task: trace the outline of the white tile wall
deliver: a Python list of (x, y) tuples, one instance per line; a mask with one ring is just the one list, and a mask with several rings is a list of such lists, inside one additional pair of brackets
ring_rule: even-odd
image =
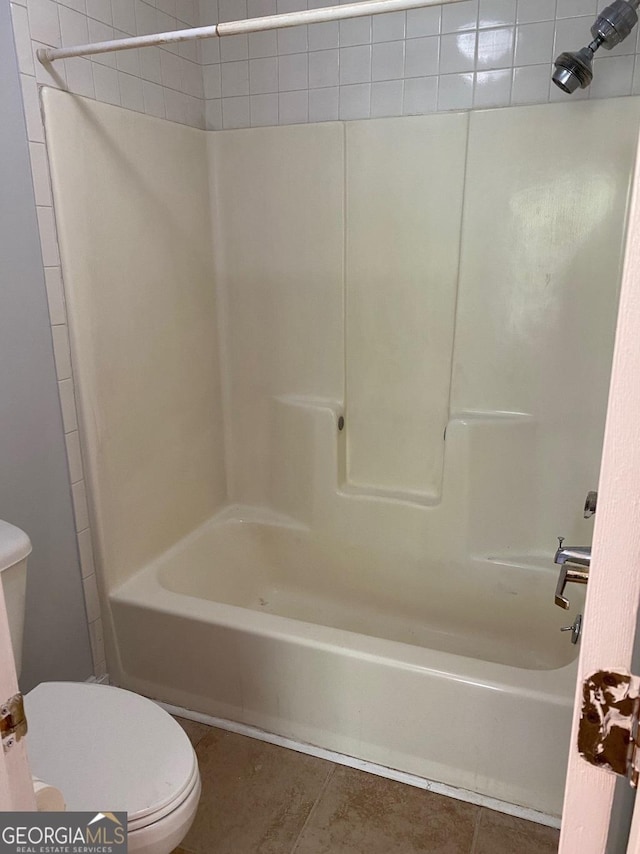
[[(606, 0), (465, 0), (455, 4), (223, 39), (129, 51), (99, 57), (69, 59), (47, 68), (38, 62), (34, 53), (39, 47), (115, 38), (328, 5), (337, 0), (12, 0), (11, 6), (27, 126), (58, 379), (96, 676), (105, 672), (106, 666), (78, 429), (62, 279), (43, 128), (38, 99), (38, 84), (50, 85), (150, 115), (213, 130), (229, 128), (429, 113), (433, 111), (537, 103), (566, 98), (550, 81), (551, 60), (558, 52), (586, 45), (596, 10), (606, 5)], [(640, 93), (637, 29), (618, 49), (596, 59), (594, 85), (575, 97), (604, 97)]]
[[(67, 60), (54, 66), (53, 75), (33, 58), (37, 46), (67, 44), (198, 25), (329, 4), (326, 0), (13, 0), (12, 9), (21, 71), (25, 77), (149, 114), (210, 129), (302, 121), (333, 119), (339, 115), (360, 117), (541, 102), (566, 98), (550, 84), (550, 64), (557, 52), (585, 45), (596, 10), (606, 5), (606, 0), (466, 0), (454, 4), (343, 21), (167, 47), (144, 49), (89, 59)], [(640, 92), (640, 66), (637, 62), (638, 36), (637, 31), (612, 53), (597, 55), (594, 85), (574, 97), (603, 97)], [(33, 141), (41, 141), (32, 84), (25, 88)], [(250, 100), (257, 95), (287, 95), (276, 99)]]
[[(597, 12), (608, 0), (465, 0), (454, 4), (274, 32), (255, 34), (227, 49), (223, 38), (219, 44), (204, 43), (201, 55), (204, 68), (207, 128), (212, 129), (410, 114), (516, 104), (541, 103), (568, 97), (550, 84), (551, 59), (563, 50), (580, 48), (590, 40), (589, 30)], [(640, 93), (640, 64), (637, 60), (638, 30), (612, 53), (600, 52), (595, 61), (595, 78), (591, 88), (571, 97), (603, 97)], [(306, 8), (303, 0), (200, 0), (201, 23), (228, 20), (269, 14), (291, 8)], [(328, 4), (336, 0), (308, 0), (309, 9)]]
[[(159, 31), (185, 28), (199, 24), (199, 13), (196, 0), (69, 0), (14, 0), (11, 5), (21, 73), (44, 83), (100, 100), (199, 127), (206, 125), (202, 67), (199, 47), (194, 43), (98, 56), (88, 59), (78, 58), (57, 62), (49, 70), (34, 59), (35, 50), (42, 46), (64, 46)], [(145, 82), (159, 88), (144, 87)]]

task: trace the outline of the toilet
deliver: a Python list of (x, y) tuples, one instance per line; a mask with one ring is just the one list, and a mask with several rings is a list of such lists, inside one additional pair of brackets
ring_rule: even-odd
[[(59, 789), (63, 794), (67, 811), (126, 812), (128, 816), (128, 850), (134, 854), (168, 854), (182, 842), (195, 817), (201, 790), (200, 776), (195, 752), (185, 732), (170, 715), (150, 700), (123, 689), (93, 683), (47, 682), (39, 685), (24, 697), (28, 729), (27, 748), (32, 775)], [(14, 526), (0, 520), (0, 568), (17, 671), (20, 672), (24, 620), (27, 558), (32, 550), (27, 534)]]

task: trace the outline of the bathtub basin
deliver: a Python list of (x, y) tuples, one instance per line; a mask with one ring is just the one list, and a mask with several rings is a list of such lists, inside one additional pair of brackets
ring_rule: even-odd
[[(554, 570), (489, 560), (433, 567), (407, 556), (375, 553), (317, 537), (303, 527), (250, 521), (226, 516), (211, 520), (116, 589), (109, 597), (116, 640), (117, 683), (174, 705), (257, 727), (272, 733), (557, 816), (561, 811), (576, 671), (576, 649), (558, 629), (568, 616), (553, 605)], [(389, 560), (403, 561), (401, 586), (388, 586)]]

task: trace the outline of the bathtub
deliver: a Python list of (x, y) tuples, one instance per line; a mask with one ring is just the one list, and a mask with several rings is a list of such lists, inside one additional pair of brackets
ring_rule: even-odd
[[(236, 507), (214, 518), (117, 588), (109, 597), (117, 648), (117, 683), (176, 706), (251, 726), (284, 737), (556, 816), (561, 810), (576, 672), (576, 648), (557, 629), (567, 619), (552, 603), (555, 573), (549, 568), (481, 561), (462, 567), (403, 567), (403, 578), (422, 578), (421, 590), (415, 583), (388, 590), (389, 556), (317, 537), (302, 526), (262, 520), (259, 513), (239, 513)], [(369, 583), (364, 589), (358, 568), (366, 568)]]

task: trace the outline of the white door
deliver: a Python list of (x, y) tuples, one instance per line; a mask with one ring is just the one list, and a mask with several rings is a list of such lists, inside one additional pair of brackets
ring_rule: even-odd
[[(27, 811), (36, 809), (34, 791), (27, 756), (27, 736), (17, 741), (5, 752), (0, 744), (0, 812), (15, 810)], [(2, 585), (0, 582), (0, 704), (18, 692), (18, 684)]]
[[(632, 659), (640, 606), (640, 171), (637, 165), (630, 212), (617, 331), (600, 479), (592, 558), (579, 663), (579, 670), (559, 854), (605, 854), (617, 778), (613, 774), (588, 764), (577, 753), (577, 729), (581, 707), (583, 679), (598, 670), (632, 671)], [(640, 854), (640, 817), (634, 814), (634, 823), (628, 842), (617, 843), (616, 851)]]
[(633, 816), (633, 821), (627, 850), (627, 854), (640, 854), (640, 799), (636, 799), (636, 807)]

